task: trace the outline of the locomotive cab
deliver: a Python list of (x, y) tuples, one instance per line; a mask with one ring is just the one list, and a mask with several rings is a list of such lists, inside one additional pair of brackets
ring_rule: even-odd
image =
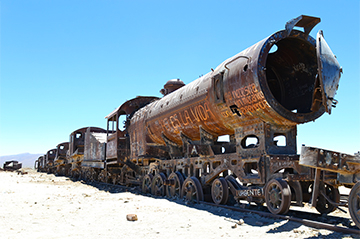
[[(130, 127), (130, 120), (133, 116), (136, 111), (159, 98), (155, 97), (143, 97), (139, 96), (135, 98), (130, 100), (129, 100), (120, 106), (107, 116), (105, 117), (107, 120), (107, 136), (106, 159), (106, 163), (107, 167), (110, 172), (120, 172), (120, 168), (125, 164), (137, 172), (137, 168), (130, 159), (130, 135), (129, 131)], [(144, 134), (139, 128), (136, 134)], [(132, 139), (132, 143), (137, 140)]]

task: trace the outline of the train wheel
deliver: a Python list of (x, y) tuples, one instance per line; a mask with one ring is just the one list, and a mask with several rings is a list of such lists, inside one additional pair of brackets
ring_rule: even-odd
[(74, 170), (72, 170), (71, 173), (71, 177), (75, 179), (76, 180), (80, 180), (81, 176), (81, 174), (80, 170), (76, 169)]
[(65, 176), (68, 177), (70, 176), (71, 172), (71, 168), (69, 166), (65, 165)]
[(178, 171), (176, 172), (174, 172), (169, 175), (168, 179), (171, 184), (171, 185), (166, 186), (166, 190), (168, 198), (169, 197), (175, 197), (180, 198), (181, 196), (181, 190), (184, 180), (184, 178), (182, 174)]
[(286, 182), (286, 181), (279, 179), (271, 179), (267, 184), (265, 190), (265, 199), (267, 206), (267, 207), (271, 213), (276, 214), (283, 214), (287, 213), (290, 207), (291, 199), (291, 190), (289, 186)]
[(82, 173), (83, 179), (87, 182), (91, 181), (90, 180), (90, 171), (89, 173), (88, 169), (83, 169)]
[(96, 170), (92, 168), (90, 168), (90, 181), (97, 181), (98, 179), (98, 174)]
[(153, 176), (152, 174), (149, 174), (145, 175), (142, 181), (142, 192), (146, 194), (147, 193), (151, 193), (151, 187)]
[(340, 201), (340, 194), (338, 188), (335, 187), (327, 184), (325, 183), (320, 183), (320, 193), (318, 197), (317, 199), (316, 208), (317, 211), (322, 214), (328, 214), (332, 212), (336, 209), (336, 206), (335, 206), (328, 202), (324, 196), (321, 193), (322, 192), (330, 199), (334, 202), (337, 203), (341, 202)]
[(226, 204), (228, 200), (229, 194), (229, 188), (226, 180), (222, 177), (215, 179), (212, 184), (211, 191), (211, 195), (214, 202), (214, 203), (219, 205), (222, 204)]
[(99, 174), (98, 179), (100, 182), (107, 183), (107, 180), (108, 174), (106, 170), (102, 170)]
[(360, 182), (357, 182), (352, 188), (350, 192), (348, 203), (349, 207), (350, 215), (352, 219), (358, 228), (360, 228)]
[(60, 176), (65, 176), (66, 174), (66, 170), (64, 166), (61, 166), (60, 169)]
[(165, 187), (164, 182), (165, 184), (166, 177), (164, 173), (157, 173), (152, 180), (151, 189), (151, 191), (152, 195), (159, 196), (164, 196), (165, 194)]
[(182, 192), (181, 196), (182, 198), (185, 197), (188, 201), (192, 201), (199, 202), (204, 200), (203, 190), (202, 189), (200, 181), (195, 177), (188, 177), (184, 182), (183, 186), (182, 187)]
[(119, 176), (117, 174), (113, 173), (112, 175), (111, 173), (111, 182), (114, 186), (115, 185), (117, 184), (119, 180)]

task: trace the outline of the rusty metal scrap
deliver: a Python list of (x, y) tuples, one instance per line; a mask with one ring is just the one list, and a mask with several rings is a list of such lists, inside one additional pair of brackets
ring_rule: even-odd
[(15, 171), (22, 168), (22, 163), (19, 163), (19, 162), (15, 160), (10, 160), (12, 161), (6, 161), (3, 165), (3, 170), (6, 171)]

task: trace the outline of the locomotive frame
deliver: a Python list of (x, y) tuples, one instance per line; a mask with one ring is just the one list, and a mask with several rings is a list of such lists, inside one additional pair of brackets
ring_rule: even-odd
[[(326, 112), (331, 113), (332, 106), (338, 102), (334, 98), (342, 70), (323, 37), (322, 32), (318, 33), (316, 40), (309, 36), (311, 29), (321, 21), (317, 18), (303, 15), (286, 23), (285, 28), (220, 64), (216, 69), (187, 85), (177, 79), (168, 81), (161, 91), (165, 97), (137, 97), (124, 103), (107, 116), (107, 129), (92, 127), (81, 128), (70, 134), (70, 141), (60, 144), (36, 161), (35, 166), (40, 171), (84, 179), (124, 185), (136, 185), (141, 187), (142, 192), (162, 196), (185, 198), (190, 201), (211, 201), (219, 205), (235, 203), (244, 200), (261, 205), (265, 203), (270, 212), (277, 214), (286, 214), (291, 205), (303, 206), (308, 202), (322, 214), (328, 214), (341, 205), (338, 186), (352, 187), (348, 203), (350, 214), (355, 224), (360, 228), (360, 157), (327, 150), (303, 146), (298, 156), (296, 146), (297, 125), (314, 120)], [(304, 32), (294, 30), (295, 26), (304, 28)], [(275, 44), (279, 49), (275, 52), (270, 51)], [(228, 137), (228, 141), (220, 140), (224, 135)]]

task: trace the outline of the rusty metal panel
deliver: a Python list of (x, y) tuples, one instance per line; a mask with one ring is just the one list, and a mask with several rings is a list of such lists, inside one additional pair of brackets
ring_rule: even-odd
[(104, 130), (101, 132), (91, 132), (91, 128), (88, 128), (85, 134), (84, 149), (84, 160), (82, 161), (101, 160), (101, 161), (105, 160), (106, 149), (107, 135), (106, 131)]
[(117, 136), (115, 132), (114, 134), (108, 135), (107, 140), (106, 157), (106, 159), (116, 159), (117, 157)]
[(354, 174), (360, 172), (360, 159), (355, 156), (333, 151), (317, 148), (305, 146), (302, 146), (299, 163), (302, 165), (311, 167), (323, 170), (329, 171), (346, 174)]
[(131, 153), (130, 158), (134, 159), (138, 156), (141, 156), (146, 155), (147, 148), (146, 145), (146, 137), (144, 129), (145, 121), (145, 117), (147, 114), (148, 107), (146, 106), (141, 109), (141, 110), (136, 112), (132, 118), (132, 119), (134, 123), (130, 124), (129, 131), (131, 144), (130, 145), (130, 151)]
[(105, 163), (100, 161), (85, 161), (85, 160), (81, 162), (81, 166), (83, 167), (87, 167), (96, 168), (104, 169), (105, 165)]
[(335, 56), (326, 42), (323, 35), (323, 32), (320, 30), (317, 35), (317, 58), (319, 69), (319, 74), (320, 84), (322, 96), (322, 101), (324, 104), (327, 113), (331, 114), (331, 108), (336, 106), (337, 102), (334, 98), (339, 85), (339, 81), (341, 76), (342, 70)]
[(85, 136), (85, 132), (90, 128), (90, 132), (97, 132), (102, 133), (100, 132), (106, 133), (106, 130), (97, 127), (85, 127), (76, 130), (70, 134), (69, 149), (69, 156), (78, 155), (84, 155), (84, 148)]

